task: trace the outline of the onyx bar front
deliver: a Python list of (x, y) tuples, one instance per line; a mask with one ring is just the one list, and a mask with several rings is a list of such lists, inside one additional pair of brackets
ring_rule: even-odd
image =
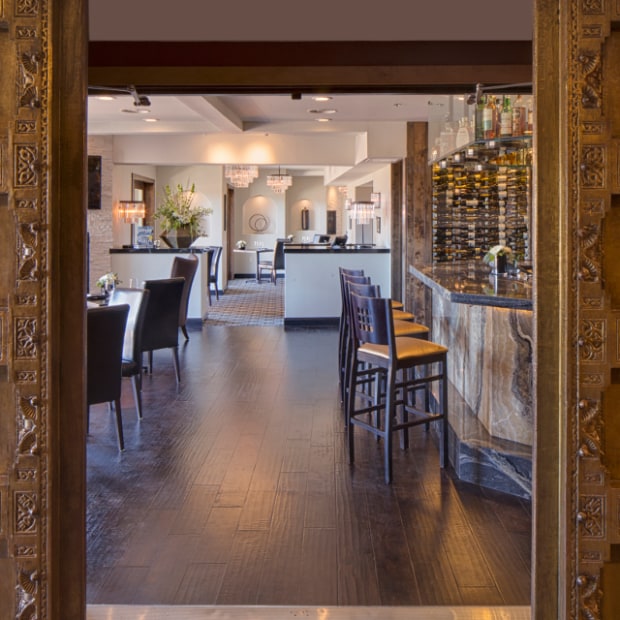
[(523, 273), (510, 277), (490, 275), (489, 267), (479, 260), (439, 263), (422, 268), (409, 267), (409, 273), (431, 290), (432, 300), (431, 339), (449, 348), (451, 461), (459, 478), (523, 497), (531, 497), (531, 456), (533, 440), (533, 369), (532, 364), (533, 342), (532, 294), (531, 283)]

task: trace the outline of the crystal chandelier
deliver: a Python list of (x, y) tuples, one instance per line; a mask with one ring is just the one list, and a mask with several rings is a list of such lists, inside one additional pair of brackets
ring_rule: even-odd
[(224, 171), (225, 177), (229, 180), (231, 185), (235, 188), (247, 188), (258, 176), (258, 166), (254, 165), (226, 165)]
[(375, 203), (368, 201), (356, 201), (351, 203), (349, 208), (353, 219), (362, 224), (367, 224), (374, 218)]
[(267, 180), (267, 186), (271, 188), (275, 193), (281, 194), (285, 192), (292, 184), (292, 176), (280, 173), (280, 167), (278, 167), (278, 174), (268, 175)]

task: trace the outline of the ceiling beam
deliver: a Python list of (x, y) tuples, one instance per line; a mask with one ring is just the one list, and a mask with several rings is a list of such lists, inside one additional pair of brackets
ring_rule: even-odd
[(532, 50), (530, 41), (503, 41), (319, 42), (170, 42), (92, 41), (89, 45), (89, 85), (116, 87), (134, 83), (142, 93), (240, 93), (385, 92), (397, 90), (401, 92), (448, 93), (471, 89), (479, 82), (489, 85), (530, 82), (532, 74)]

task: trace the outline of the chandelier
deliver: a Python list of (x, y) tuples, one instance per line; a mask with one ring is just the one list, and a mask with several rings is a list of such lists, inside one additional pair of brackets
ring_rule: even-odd
[(254, 165), (225, 165), (224, 174), (234, 188), (247, 188), (258, 176), (258, 166)]
[(353, 219), (362, 224), (368, 224), (374, 217), (375, 203), (370, 201), (354, 201), (348, 207), (348, 209), (351, 213)]
[(275, 193), (281, 194), (285, 192), (292, 184), (292, 176), (280, 173), (280, 167), (278, 167), (278, 174), (268, 175), (267, 180), (267, 186), (271, 188)]

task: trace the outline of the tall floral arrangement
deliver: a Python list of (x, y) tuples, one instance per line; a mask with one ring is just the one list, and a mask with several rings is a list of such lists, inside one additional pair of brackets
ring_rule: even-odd
[(198, 205), (194, 202), (196, 195), (194, 182), (190, 188), (183, 188), (182, 184), (177, 184), (174, 189), (167, 185), (164, 188), (164, 197), (162, 202), (154, 214), (155, 219), (159, 220), (164, 231), (176, 230), (183, 227), (189, 227), (191, 235), (196, 236), (202, 233), (200, 224), (203, 217), (212, 213), (213, 209)]

